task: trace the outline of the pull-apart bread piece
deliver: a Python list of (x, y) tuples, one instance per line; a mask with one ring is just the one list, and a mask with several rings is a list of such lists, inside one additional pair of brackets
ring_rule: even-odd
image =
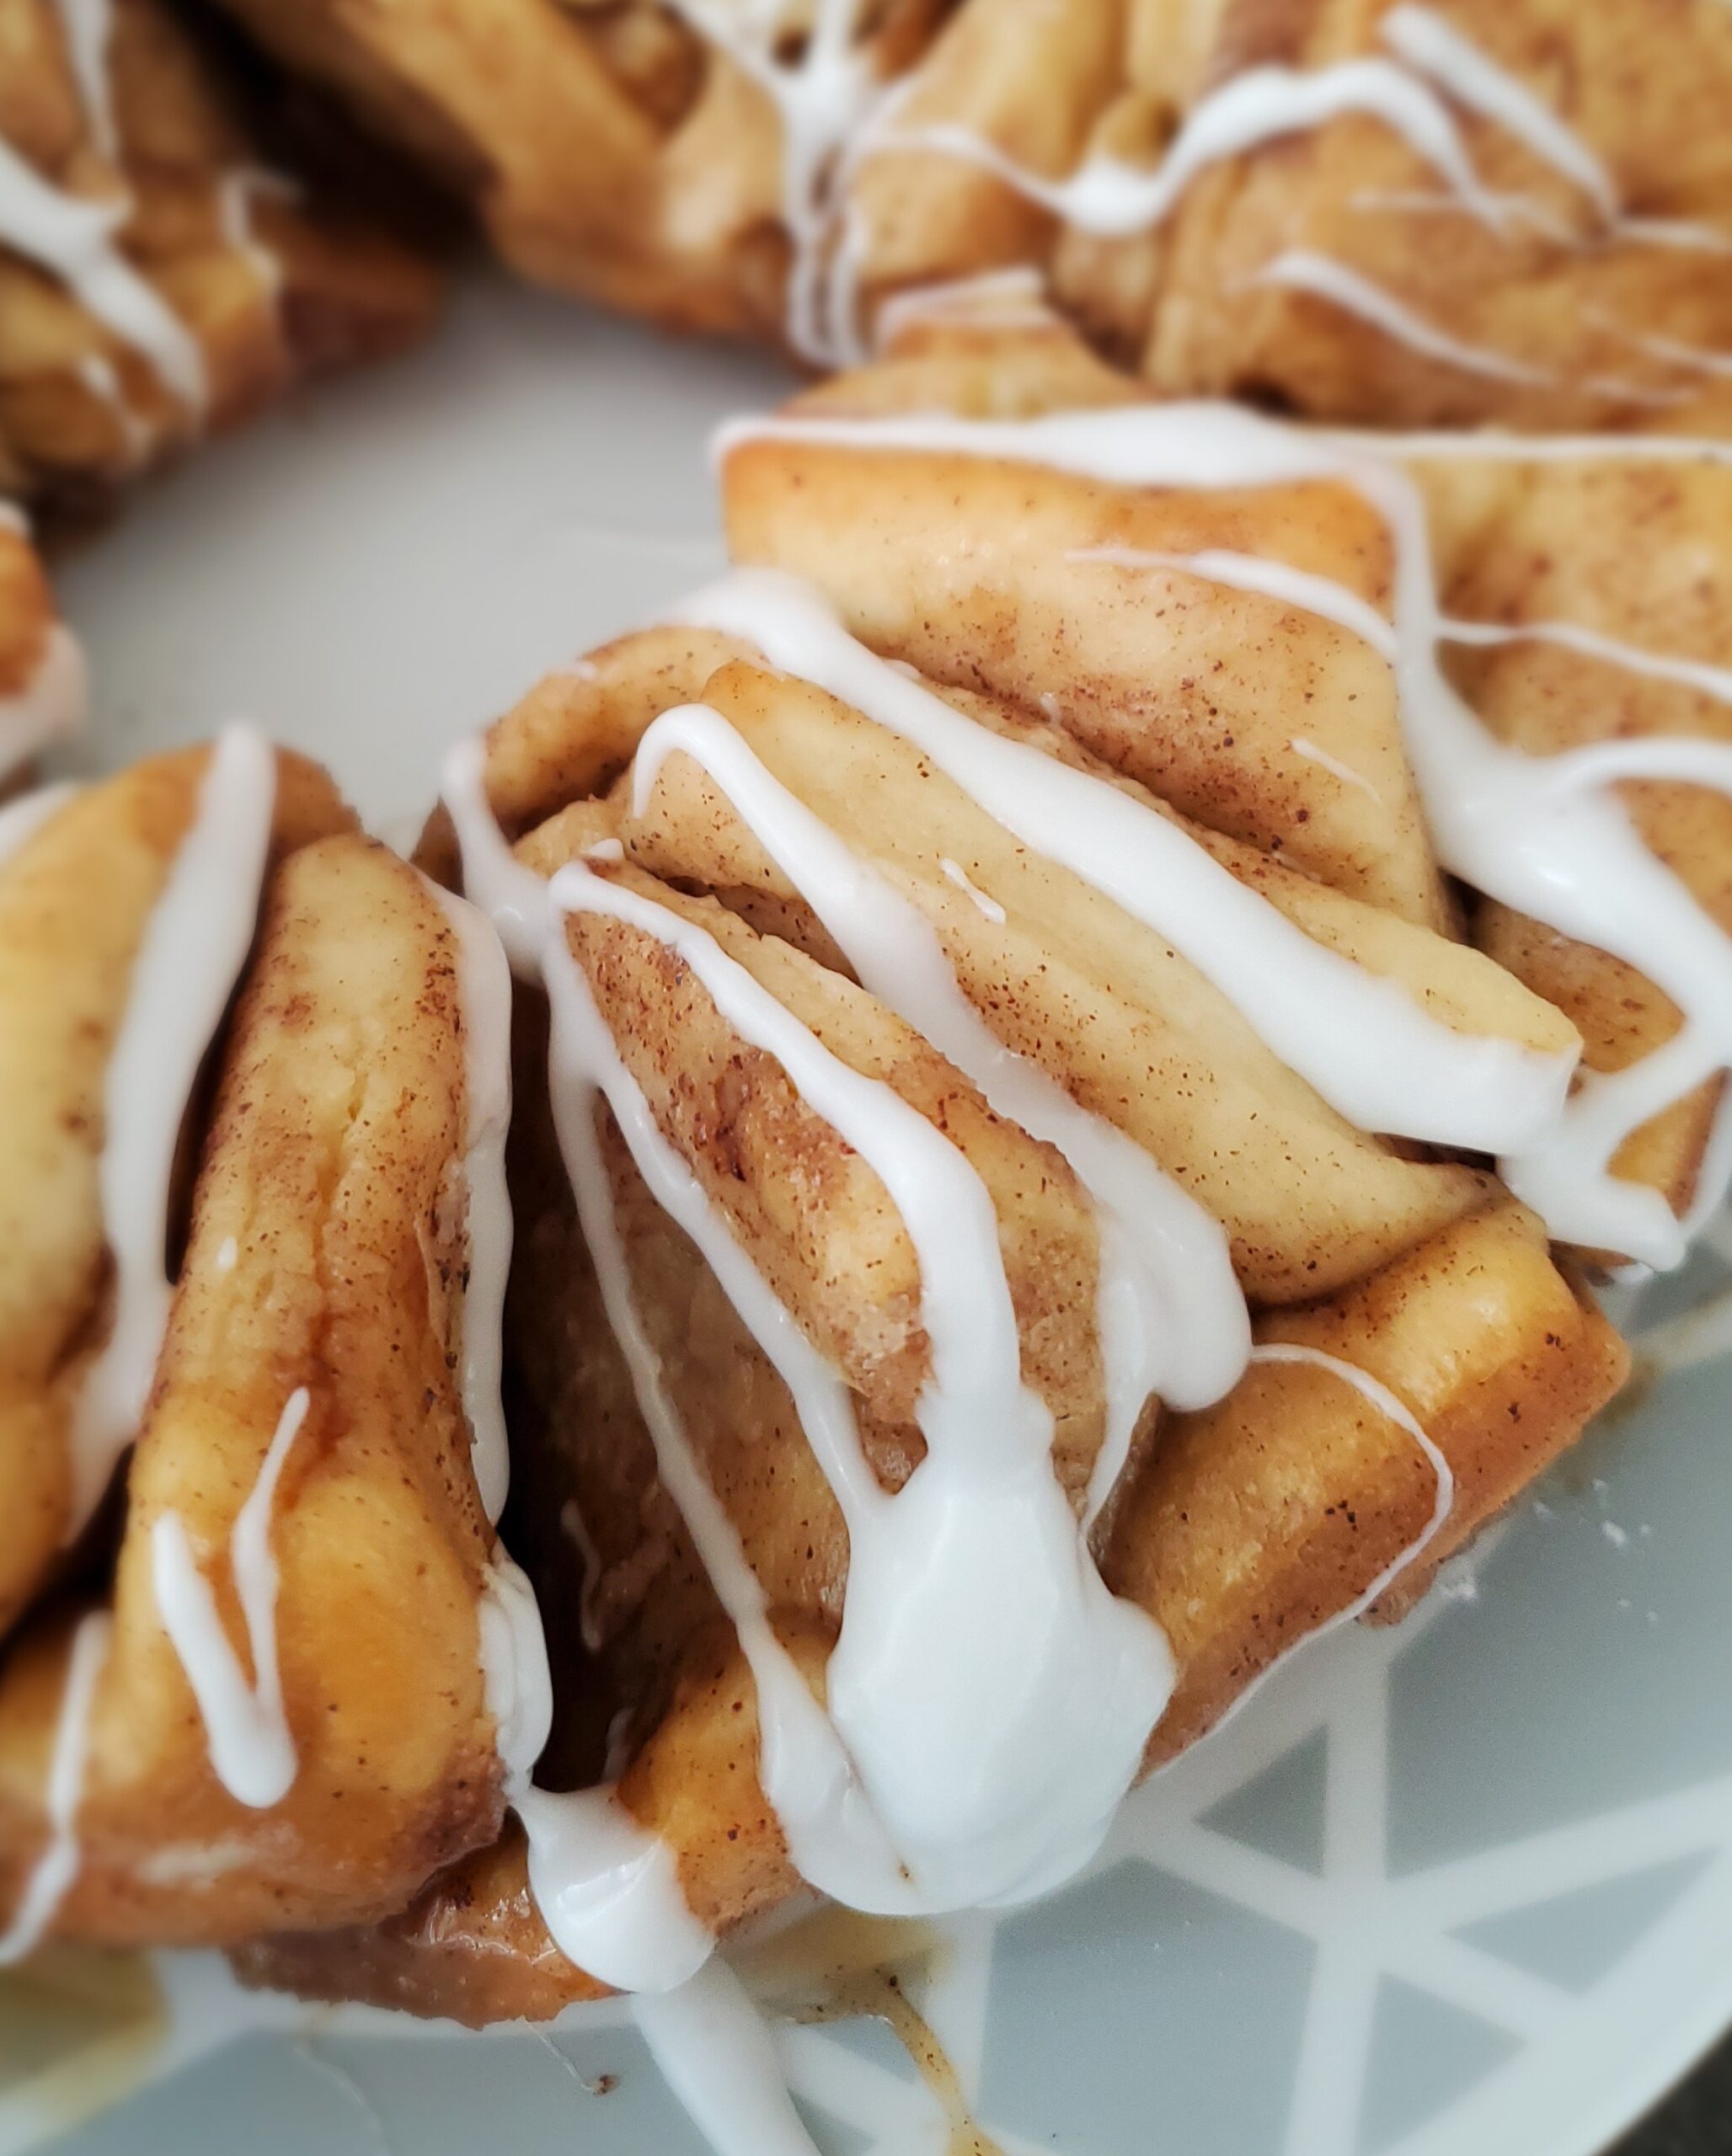
[(426, 328), (436, 296), (436, 275), (417, 252), (326, 200), (326, 192), (275, 166), (230, 61), (158, 0), (117, 0), (100, 9), (69, 8), (50, 0), (8, 0), (0, 18), (7, 61), (0, 76), (0, 494), (99, 500), (134, 472), (249, 414), (310, 371), (395, 352)]
[(242, 729), (86, 789), (16, 803), (0, 869), (0, 1096), (8, 1139), (0, 1166), (0, 1444), (7, 1503), (0, 1552), (0, 1955), (13, 1960), (50, 1935), (106, 1943), (227, 1942), (278, 1925), (351, 1921), (398, 1908), (436, 1869), (498, 1833), (512, 1708), (484, 1671), (523, 1598), (490, 1524), (504, 1495), (495, 1330), (510, 1239), (500, 1156), (509, 1100), (505, 961), (487, 925), (359, 833), (323, 772)]
[[(1671, 1265), (1723, 1166), (1705, 1132), (1729, 1052), (1724, 846), (1702, 809), (1727, 782), (1715, 607), (1677, 600), (1678, 659), (1647, 664), (1609, 600), (1612, 533), (1582, 504), (1612, 467), (1661, 557), (1732, 586), (1718, 452), (1668, 435), (1606, 465), (1499, 442), (1368, 450), (1222, 407), (1148, 405), (1047, 325), (994, 348), (923, 327), (906, 356), (730, 432), (721, 461), (735, 571), (669, 620), (551, 678), (453, 763), (420, 859), (494, 915), (517, 968), (516, 1254), (505, 1331), (522, 1527), (507, 1526), (538, 1591), (557, 1677), (553, 1742), (508, 1834), (375, 1928), (261, 1941), (242, 1956), (253, 1979), (484, 2020), (687, 1977), (720, 1937), (805, 1887), (891, 1914), (1034, 1894), (1085, 1860), (1126, 1786), (1205, 1734), (1289, 1648), (1345, 1617), (1396, 1618), (1617, 1390), (1628, 1356), (1584, 1286), (1585, 1252)], [(1590, 664), (1617, 687), (1618, 733), (1582, 677), (1580, 730), (1524, 734), (1526, 690), (1458, 654)], [(1654, 1058), (1594, 1018), (1633, 984), (1682, 1048)], [(1530, 593), (1539, 532), (1559, 568)]]
[(638, 0), (401, 0), (387, 10), (339, 0), (226, 0), (278, 56), (340, 90), (367, 119), (477, 201), (504, 253), (528, 274), (681, 327), (772, 334), (819, 366), (853, 363), (869, 338), (960, 286), (1002, 322), (1048, 286), (1102, 346), (1172, 392), (1246, 392), (1320, 415), (1430, 424), (1497, 416), (1540, 427), (1629, 423), (1699, 390), (1732, 347), (1732, 157), (1722, 119), (1732, 94), (1732, 27), (1722, 0), (1677, 0), (1660, 21), (1646, 0), (816, 0), (812, 7)]

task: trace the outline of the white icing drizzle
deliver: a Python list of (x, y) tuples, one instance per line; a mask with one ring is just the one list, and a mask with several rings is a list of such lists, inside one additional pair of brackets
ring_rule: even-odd
[[(1664, 680), (1723, 702), (1732, 703), (1732, 668), (1669, 654), (1655, 653), (1567, 622), (1497, 623), (1446, 617), (1440, 626), (1446, 641), (1488, 648), (1532, 641), (1556, 645), (1631, 672)], [(1574, 757), (1613, 749), (1633, 749), (1638, 755), (1665, 760), (1667, 757), (1718, 748), (1719, 744), (1651, 741), (1595, 744), (1595, 751), (1570, 752)], [(1664, 776), (1657, 763), (1650, 776)]]
[(610, 1788), (557, 1794), (521, 1788), (513, 1801), (527, 1837), (529, 1881), (538, 1909), (556, 1945), (567, 1959), (618, 1989), (641, 1993), (666, 1993), (688, 1981), (712, 1956), (714, 1939), (686, 1906), (671, 1846), (641, 1828)]
[(52, 186), (0, 137), (0, 245), (11, 248), (64, 283), (81, 305), (118, 338), (145, 355), (165, 387), (195, 410), (202, 410), (208, 390), (203, 355), (195, 338), (115, 245), (116, 236), (131, 215), (129, 201), (92, 201), (63, 194)]
[(267, 1809), (281, 1801), (293, 1785), (298, 1768), (297, 1751), (286, 1717), (279, 1663), (275, 1617), (280, 1576), (270, 1535), (276, 1492), (285, 1463), (308, 1412), (311, 1396), (303, 1385), (289, 1396), (252, 1489), (235, 1518), (229, 1544), (229, 1563), (254, 1673), (250, 1682), (227, 1634), (212, 1588), (194, 1554), (184, 1520), (173, 1509), (159, 1513), (152, 1528), (152, 1582), (160, 1619), (187, 1677), (204, 1721), (211, 1766), (229, 1795), (249, 1808)]
[(283, 266), (276, 254), (259, 236), (252, 214), (253, 200), (259, 195), (290, 202), (298, 200), (302, 191), (297, 182), (288, 176), (265, 168), (242, 165), (223, 173), (216, 184), (219, 223), (225, 243), (245, 258), (264, 293), (275, 305), (283, 286)]
[[(1098, 1846), (1171, 1687), (1171, 1658), (1156, 1627), (1102, 1586), (1050, 1465), (1050, 1414), (1020, 1380), (1020, 1349), (989, 1195), (962, 1155), (892, 1089), (843, 1065), (703, 931), (665, 908), (574, 867), (553, 881), (554, 908), (617, 918), (676, 950), (735, 1030), (779, 1063), (801, 1096), (875, 1171), (898, 1207), (918, 1257), (933, 1375), (916, 1409), (928, 1454), (895, 1497), (881, 1490), (863, 1457), (847, 1388), (778, 1304), (653, 1119), (559, 933), (548, 943), (559, 1129), (607, 1305), (634, 1377), (663, 1473), (758, 1682), (764, 1785), (802, 1875), (831, 1897), (886, 1913), (913, 1913), (1034, 1895), (1081, 1865)], [(775, 1638), (760, 1586), (679, 1425), (633, 1302), (593, 1122), (599, 1086), (655, 1198), (693, 1240), (789, 1390), (849, 1532), (850, 1572), (841, 1636), (828, 1664), (826, 1716)]]
[(938, 865), (942, 873), (967, 896), (983, 917), (997, 925), (1002, 925), (1008, 921), (1005, 909), (978, 888), (957, 862), (949, 857), (940, 857)]
[(1598, 312), (1591, 318), (1644, 353), (1699, 375), (1719, 378), (1732, 377), (1732, 353), (1692, 345), (1667, 336), (1638, 331)]
[(66, 782), (37, 789), (0, 807), (0, 869), (3, 867), (79, 791), (75, 784)]
[(1466, 342), (1430, 323), (1381, 286), (1342, 262), (1312, 249), (1284, 250), (1246, 280), (1248, 286), (1293, 291), (1327, 302), (1421, 355), (1465, 371), (1520, 385), (1542, 386), (1557, 382), (1553, 372), (1489, 348)]
[(484, 739), (475, 736), (461, 740), (450, 750), (442, 771), (441, 798), (450, 815), (460, 851), (466, 893), (493, 921), (513, 971), (521, 979), (538, 980), (547, 904), (545, 882), (516, 862), (490, 809), (485, 787), (486, 752)]
[(1060, 1150), (1092, 1198), (1101, 1231), (1099, 1324), (1109, 1405), (1108, 1426), (1090, 1497), (1090, 1519), (1110, 1492), (1152, 1391), (1176, 1406), (1200, 1406), (1228, 1391), (1243, 1370), (1249, 1330), (1222, 1230), (1131, 1138), (1082, 1107), (1035, 1063), (1005, 1048), (962, 991), (935, 930), (918, 910), (772, 776), (720, 714), (698, 705), (662, 715), (641, 740), (633, 773), (636, 811), (641, 813), (669, 755), (688, 754), (718, 784), (783, 873), (794, 882), (869, 991), (904, 1018), (979, 1087), (993, 1109)]
[(120, 431), (123, 449), (129, 461), (136, 465), (150, 445), (151, 435), (149, 426), (131, 406), (117, 369), (104, 354), (92, 351), (84, 354), (78, 361), (75, 371), (83, 386), (110, 411)]
[[(1425, 1552), (1446, 1525), (1454, 1505), (1455, 1478), (1446, 1456), (1399, 1397), (1369, 1372), (1328, 1352), (1298, 1343), (1268, 1342), (1253, 1348), (1251, 1363), (1303, 1364), (1320, 1369), (1346, 1384), (1414, 1440), (1436, 1477), (1433, 1508), (1425, 1528), (1349, 1604), (1296, 1638), (1236, 1694), (1209, 1732), (1211, 1736), (1238, 1716), (1266, 1684), (1296, 1655), (1328, 1634), (1362, 1618)], [(1175, 1765), (1182, 1752), (1155, 1770), (1157, 1774)]]
[(461, 1385), (464, 1413), (470, 1427), (472, 1464), (483, 1508), (490, 1524), (498, 1521), (509, 1490), (510, 1454), (501, 1397), (502, 1320), (513, 1240), (513, 1218), (506, 1181), (505, 1150), (511, 1112), (511, 980), (505, 951), (489, 916), (475, 906), (430, 883), (426, 886), (444, 912), (456, 945), (458, 992), (463, 1031), (468, 1129), (462, 1177), (467, 1199), (467, 1280), (462, 1300)]
[(969, 327), (989, 327), (999, 330), (1038, 327), (1050, 323), (1055, 318), (1045, 302), (1045, 280), (1038, 267), (1025, 263), (908, 288), (889, 296), (878, 308), (874, 325), (874, 355), (880, 356), (895, 346), (908, 328), (928, 321), (953, 320)]
[[(1467, 343), (1436, 327), (1382, 286), (1341, 261), (1316, 251), (1303, 248), (1285, 250), (1243, 281), (1248, 287), (1266, 286), (1296, 291), (1328, 302), (1421, 355), (1464, 371), (1527, 386), (1555, 386), (1565, 379), (1557, 372), (1483, 345)], [(1582, 376), (1580, 387), (1609, 398), (1662, 409), (1689, 400), (1690, 392), (1628, 382), (1617, 376)]]
[(633, 2004), (634, 2016), (658, 2068), (717, 2156), (819, 2156), (792, 2103), (770, 2030), (736, 1975), (720, 1961), (713, 1961), (687, 1983), (669, 1993), (640, 1996)]
[(83, 1530), (142, 1417), (168, 1319), (172, 1289), (164, 1272), (173, 1161), (181, 1125), (197, 1075), (250, 947), (274, 814), (276, 771), (274, 752), (257, 732), (238, 726), (226, 728), (210, 755), (196, 814), (153, 910), (133, 969), (128, 1002), (105, 1078), (104, 1146), (98, 1170), (103, 1219), (115, 1274), (115, 1311), (109, 1339), (85, 1377), (75, 1406), (71, 1433), (72, 1499), (67, 1540)]
[(108, 54), (112, 26), (112, 0), (55, 0), (67, 53), (93, 140), (100, 153), (112, 163), (119, 159), (120, 141), (114, 112)]
[(1382, 794), (1371, 781), (1352, 766), (1303, 736), (1290, 737), (1288, 746), (1293, 753), (1328, 771), (1340, 781), (1364, 792), (1381, 808), (1387, 806)]
[(1307, 72), (1276, 63), (1254, 67), (1232, 76), (1194, 105), (1157, 167), (1141, 169), (1111, 156), (1095, 156), (1064, 179), (1049, 179), (1027, 168), (989, 141), (965, 128), (945, 125), (901, 131), (890, 145), (936, 151), (979, 165), (1033, 201), (1078, 228), (1104, 237), (1125, 237), (1157, 225), (1170, 214), (1191, 182), (1208, 167), (1290, 134), (1306, 131), (1351, 112), (1374, 117), (1403, 136), (1417, 156), (1489, 225), (1500, 227), (1504, 215), (1498, 199), (1483, 188), (1449, 109), (1430, 88), (1387, 59), (1366, 56)]
[(72, 1641), (64, 1690), (51, 1752), (45, 1797), (50, 1840), (25, 1880), (9, 1924), (0, 1936), (0, 1967), (11, 1967), (26, 1958), (41, 1943), (78, 1876), (81, 1860), (77, 1824), (87, 1768), (91, 1721), (99, 1679), (107, 1658), (112, 1635), (112, 1619), (106, 1611), (95, 1611), (82, 1619)]
[(51, 742), (78, 731), (84, 720), (88, 699), (88, 675), (82, 652), (69, 630), (56, 622), (46, 631), (42, 654), (29, 681), (18, 692), (0, 696), (0, 781), (21, 767)]
[(1383, 40), (1411, 69), (1429, 77), (1460, 104), (1501, 128), (1585, 195), (1604, 220), (1614, 220), (1621, 206), (1615, 182), (1598, 157), (1542, 100), (1430, 8), (1403, 0), (1382, 16), (1379, 28)]
[(821, 365), (853, 356), (857, 334), (839, 296), (853, 281), (844, 270), (835, 293), (826, 289), (827, 255), (834, 244), (847, 248), (850, 234), (838, 232), (845, 169), (885, 93), (856, 35), (859, 0), (815, 0), (797, 58), (783, 60), (778, 45), (790, 27), (778, 6), (729, 6), (726, 0), (669, 0), (673, 11), (760, 87), (775, 107), (781, 125), (782, 216), (791, 246), (785, 323), (788, 341), (801, 356)]
[(1260, 595), (1331, 621), (1366, 643), (1393, 664), (1398, 650), (1394, 627), (1376, 607), (1333, 579), (1259, 555), (1216, 547), (1179, 553), (1115, 545), (1066, 550), (1067, 561), (1092, 562), (1130, 570), (1172, 569), (1206, 582)]
[[(1525, 1150), (1554, 1128), (1575, 1058), (1544, 1055), (1499, 1038), (1461, 1035), (1429, 1016), (1400, 984), (1374, 975), (1312, 941), (1261, 896), (1238, 881), (1179, 826), (1104, 781), (977, 724), (857, 643), (816, 591), (776, 572), (738, 571), (680, 608), (687, 624), (724, 629), (757, 644), (773, 664), (814, 682), (917, 747), (1024, 844), (1069, 869), (1164, 937), (1233, 1002), (1271, 1051), (1360, 1129), (1492, 1152)], [(951, 449), (1041, 462), (1087, 453), (1091, 464), (1141, 445), (1163, 464), (1165, 483), (1256, 483), (1310, 475), (1332, 464), (1329, 452), (1234, 408), (1173, 404), (1024, 422), (790, 420), (746, 426), (743, 432), (871, 446)], [(1136, 480), (1109, 461), (1097, 476)]]
[[(756, 436), (919, 453), (962, 454), (1047, 466), (1109, 484), (1225, 488), (1331, 477), (1353, 488), (1385, 519), (1394, 547), (1394, 670), (1402, 731), (1441, 862), (1469, 884), (1564, 933), (1622, 958), (1652, 979), (1687, 1014), (1684, 1031), (1654, 1054), (1618, 1074), (1585, 1074), (1563, 1114), (1536, 1115), (1526, 1139), (1496, 1146), (1505, 1182), (1542, 1214), (1558, 1239), (1618, 1251), (1665, 1270), (1679, 1263), (1687, 1247), (1682, 1228), (1658, 1191), (1612, 1176), (1609, 1163), (1625, 1135), (1732, 1060), (1732, 941), (1639, 840), (1617, 795), (1596, 781), (1665, 770), (1724, 782), (1717, 744), (1647, 742), (1596, 745), (1560, 760), (1529, 756), (1491, 738), (1440, 670), (1437, 646), (1447, 632), (1438, 604), (1425, 506), (1409, 477), (1387, 458), (1417, 453), (1525, 456), (1530, 446), (1509, 436), (1366, 438), (1302, 431), (1231, 407), (1177, 402), (1002, 422), (917, 417), (858, 420), (805, 419), (751, 422), (725, 431), (721, 447)], [(1312, 1073), (1268, 1033), (1258, 1004), (1285, 984), (1271, 978), (1223, 987), (1291, 1068)], [(1332, 991), (1316, 1005), (1340, 1051), (1342, 1008)], [(1725, 445), (1671, 444), (1671, 456), (1725, 455)], [(723, 606), (705, 614), (739, 631), (740, 608)], [(1601, 454), (1641, 455), (1644, 439), (1596, 450)], [(1362, 1129), (1392, 1125), (1337, 1102)], [(1535, 438), (1537, 459), (1558, 460), (1558, 445)], [(1097, 855), (1109, 851), (1104, 827), (1093, 839)], [(1049, 834), (1059, 788), (1050, 781)], [(1037, 826), (1028, 842), (1049, 849)]]
[(495, 1547), (478, 1609), (478, 1651), (488, 1710), (495, 1724), (495, 1748), (512, 1792), (526, 1785), (548, 1738), (553, 1719), (552, 1680), (543, 1630), (533, 1591), (527, 1578), (501, 1547)]

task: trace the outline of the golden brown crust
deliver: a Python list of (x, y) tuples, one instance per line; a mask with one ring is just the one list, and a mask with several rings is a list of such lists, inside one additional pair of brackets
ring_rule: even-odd
[[(1179, 1685), (1151, 1743), (1150, 1764), (1161, 1764), (1205, 1733), (1275, 1658), (1353, 1604), (1423, 1535), (1433, 1512), (1437, 1480), (1412, 1437), (1338, 1376), (1312, 1365), (1259, 1363), (1216, 1407), (1168, 1419), (1158, 1449), (1122, 1502), (1104, 1571), (1110, 1586), (1147, 1609), (1166, 1630), (1179, 1668)], [(1312, 1306), (1268, 1314), (1256, 1327), (1259, 1343), (1294, 1343), (1336, 1357), (1389, 1388), (1450, 1462), (1455, 1498), (1446, 1527), (1398, 1576), (1377, 1606), (1382, 1617), (1400, 1615), (1424, 1594), (1437, 1567), (1576, 1437), (1628, 1374), (1625, 1346), (1591, 1301), (1557, 1269), (1533, 1217), (1506, 1201), (1461, 1221), (1353, 1288)]]
[[(280, 1925), (352, 1921), (397, 1908), (430, 1872), (498, 1829), (501, 1776), (483, 1694), (476, 1614), (492, 1536), (477, 1501), (457, 1379), (463, 1259), (464, 1047), (454, 942), (440, 907), (413, 872), (369, 842), (345, 835), (301, 848), (271, 883), (255, 963), (233, 1023), (194, 1202), (191, 1229), (150, 1405), (128, 1477), (111, 1647), (93, 1710), (91, 1762), (78, 1815), (83, 1867), (56, 1920), (63, 1935), (111, 1943), (225, 1941)], [(179, 1518), (232, 1639), (243, 1635), (223, 1551), (288, 1400), (304, 1385), (309, 1406), (278, 1486), (270, 1537), (281, 1575), (275, 1622), (288, 1724), (300, 1756), (288, 1796), (264, 1812), (242, 1806), (217, 1781), (198, 1707), (158, 1615), (152, 1573), (153, 1524), (170, 1511)], [(0, 1874), (8, 1901), (42, 1844), (41, 1785), (65, 1627), (51, 1616), (29, 1630), (0, 1674)]]
[[(8, 1142), (0, 1155), (0, 1491), (8, 1528), (0, 1548), (0, 1637), (58, 1563), (70, 1506), (67, 1460), (69, 1417), (82, 1377), (107, 1335), (109, 1290), (96, 1171), (104, 1138), (104, 1074), (125, 1013), (133, 962), (180, 842), (192, 822), (210, 752), (200, 749), (156, 758), (72, 798), (17, 853), (0, 864), (0, 1097), (5, 1100)], [(271, 849), (275, 859), (352, 821), (325, 775), (303, 759), (280, 755)]]

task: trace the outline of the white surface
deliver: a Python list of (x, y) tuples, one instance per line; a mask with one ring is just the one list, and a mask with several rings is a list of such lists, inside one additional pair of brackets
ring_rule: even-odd
[(706, 444), (717, 419), (786, 394), (789, 377), (765, 359), (712, 346), (675, 344), (488, 278), (462, 290), (439, 338), (412, 359), (317, 393), (147, 488), (113, 530), (60, 567), (58, 589), (93, 665), (95, 758), (104, 766), (210, 734), (226, 718), (246, 717), (329, 762), (369, 820), (390, 825), (431, 803), (442, 748), (499, 712), (547, 670), (663, 606), (723, 562)]

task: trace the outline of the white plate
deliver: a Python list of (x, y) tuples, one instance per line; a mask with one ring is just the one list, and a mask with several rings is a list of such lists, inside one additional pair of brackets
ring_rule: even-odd
[[(1040, 1911), (964, 1927), (924, 1999), (986, 2128), (1007, 2151), (1082, 2156), (1585, 2156), (1629, 2122), (1732, 2017), (1731, 1364), (1732, 1309), (1671, 1345), (1692, 1363), (1590, 1439), (1454, 1590), (1399, 1631), (1336, 1636), (1296, 1660), (1231, 1726), (1136, 1800), (1109, 1854), (1086, 1881)], [(61, 578), (63, 600), (97, 669), (96, 760), (112, 764), (246, 713), (329, 761), (379, 828), (413, 830), (445, 744), (492, 716), (546, 668), (643, 616), (721, 563), (704, 441), (718, 417), (780, 393), (772, 368), (715, 349), (671, 345), (488, 280), (465, 290), (443, 339), (414, 359), (277, 418), (152, 489)], [(53, 2034), (11, 2005), (0, 2017), (0, 2152), (61, 2131), (143, 2070), (160, 2077), (68, 2137), (66, 2156), (179, 2156), (182, 2151), (472, 2156), (499, 2140), (603, 2156), (698, 2156), (619, 2009), (535, 2036), (284, 2031), (195, 2059)], [(826, 2152), (941, 2156), (947, 2129), (894, 2041), (879, 2028), (842, 2025), (786, 2031), (788, 2068)], [(1639, 1324), (1732, 1290), (1732, 1235), (1648, 1294)], [(190, 1963), (176, 1977), (198, 1998), (209, 1967)], [(183, 2020), (188, 2051), (222, 2033)]]

